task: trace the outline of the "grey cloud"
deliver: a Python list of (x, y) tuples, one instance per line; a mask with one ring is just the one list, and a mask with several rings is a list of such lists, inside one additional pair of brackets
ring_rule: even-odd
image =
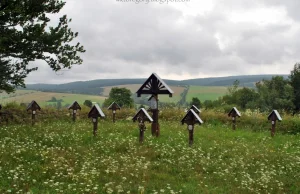
[[(181, 75), (186, 74), (196, 77), (200, 74), (212, 76), (247, 74), (250, 72), (269, 73), (260, 71), (262, 63), (267, 68), (275, 64), (283, 64), (298, 59), (296, 52), (300, 49), (299, 45), (295, 40), (300, 32), (288, 35), (291, 29), (291, 23), (262, 25), (250, 22), (233, 23), (228, 18), (228, 13), (238, 10), (256, 9), (261, 6), (285, 6), (287, 10), (291, 10), (292, 5), (297, 5), (297, 1), (288, 0), (286, 4), (279, 1), (272, 2), (267, 0), (243, 1), (234, 0), (226, 1), (218, 1), (212, 11), (194, 16), (184, 16), (182, 12), (169, 5), (149, 4), (119, 3), (113, 0), (93, 0), (89, 1), (69, 0), (62, 11), (66, 12), (73, 20), (70, 25), (74, 31), (80, 32), (78, 39), (85, 47), (87, 52), (82, 55), (84, 63), (64, 72), (58, 78), (44, 63), (39, 70), (43, 78), (38, 77), (36, 73), (32, 73), (26, 81), (31, 82), (60, 82), (96, 79), (113, 78), (147, 77), (155, 70), (162, 77), (166, 77), (171, 74), (178, 75), (178, 79), (182, 79)], [(226, 43), (224, 48), (220, 49), (215, 34), (220, 34)], [(289, 15), (294, 18), (293, 11), (288, 11)]]
[(287, 14), (293, 18), (295, 20), (300, 21), (300, 14), (299, 10), (300, 6), (300, 1), (298, 0), (283, 0), (285, 1), (279, 0), (263, 0), (266, 5), (269, 6), (282, 6), (286, 8)]

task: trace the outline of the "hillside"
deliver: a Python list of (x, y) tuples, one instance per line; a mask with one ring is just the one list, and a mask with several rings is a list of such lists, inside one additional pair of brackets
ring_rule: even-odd
[(99, 104), (102, 104), (106, 97), (93, 95), (77, 94), (60, 93), (50, 92), (43, 92), (31, 90), (18, 90), (14, 93), (10, 94), (2, 93), (0, 93), (0, 104), (5, 104), (10, 102), (23, 103), (27, 104), (31, 102), (32, 100), (36, 100), (40, 106), (45, 107), (43, 106), (48, 105), (52, 104), (53, 105), (58, 102), (53, 102), (50, 100), (54, 98), (58, 100), (56, 101), (61, 101), (62, 106), (66, 106), (71, 104), (76, 100), (79, 104), (83, 104), (85, 100), (90, 100)]
[(181, 84), (187, 85), (206, 86), (227, 86), (232, 85), (235, 80), (239, 80), (241, 86), (250, 87), (254, 87), (254, 85), (255, 83), (264, 79), (266, 80), (270, 80), (273, 76), (283, 76), (286, 80), (288, 77), (288, 75), (283, 75), (285, 74), (279, 75), (273, 75), (269, 74), (271, 75), (245, 75), (237, 76), (219, 77), (205, 78), (193, 79), (185, 80), (181, 81)]
[[(104, 91), (104, 87), (120, 85), (143, 84), (146, 78), (141, 78), (137, 79), (102, 79), (87, 81), (81, 81), (62, 84), (30, 84), (26, 85), (26, 90), (35, 90), (47, 92), (75, 93), (84, 94), (101, 95)], [(235, 80), (239, 80), (241, 86), (252, 87), (254, 86), (255, 82), (261, 81), (263, 79), (270, 80), (274, 75), (244, 75), (240, 76), (216, 77), (208, 78), (204, 78), (184, 80), (171, 80), (163, 79), (168, 85), (173, 86), (193, 85), (198, 86), (227, 86), (231, 85)], [(288, 78), (288, 75), (280, 75), (286, 78)]]

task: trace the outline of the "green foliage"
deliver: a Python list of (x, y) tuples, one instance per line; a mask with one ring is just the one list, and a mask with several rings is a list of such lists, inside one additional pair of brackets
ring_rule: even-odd
[(57, 101), (56, 97), (52, 97), (51, 100), (46, 101), (48, 102), (57, 102)]
[(256, 84), (257, 89), (259, 96), (257, 103), (258, 108), (262, 110), (263, 111), (269, 111), (273, 109), (283, 110), (287, 111), (291, 111), (294, 107), (293, 100), (294, 102), (294, 95), (292, 86), (289, 83), (289, 81), (280, 76), (275, 76), (270, 80), (264, 80), (261, 82)]
[(291, 72), (289, 77), (291, 86), (293, 87), (294, 97), (294, 98), (293, 102), (296, 109), (298, 112), (300, 109), (300, 63), (296, 63), (294, 66), (293, 70)]
[(0, 92), (3, 91), (10, 93), (15, 91), (15, 89), (14, 85), (17, 85), (24, 86), (24, 83), (21, 83), (24, 78), (26, 77), (27, 73), (23, 71), (17, 71), (17, 67), (16, 67), (9, 62), (12, 60), (5, 60), (2, 58), (1, 51), (1, 39), (2, 35), (1, 33), (1, 29), (0, 30), (0, 34), (1, 34), (0, 38), (0, 78), (1, 76), (0, 83)]
[(125, 107), (129, 108), (134, 107), (134, 102), (132, 98), (131, 99), (132, 94), (130, 90), (126, 88), (123, 88), (113, 87), (110, 92), (109, 94), (109, 98), (104, 101), (103, 106), (106, 107), (107, 107), (114, 102), (115, 102), (121, 107)]
[(20, 103), (20, 106), (25, 108), (29, 105), (25, 103)]
[(233, 83), (233, 85), (227, 88), (229, 95), (233, 95), (238, 89), (240, 83), (239, 80), (235, 80)]
[(256, 84), (256, 90), (254, 89), (244, 87), (240, 89), (238, 87), (238, 82), (236, 81), (232, 86), (228, 88), (228, 94), (221, 98), (222, 105), (227, 104), (225, 105), (230, 105), (239, 107), (243, 109), (249, 108), (253, 110), (255, 109), (259, 109), (262, 111), (270, 111), (274, 109), (282, 110), (287, 111), (291, 111), (294, 107), (293, 103), (294, 99), (293, 89), (288, 80), (286, 80), (281, 76), (275, 76), (270, 80), (263, 80), (257, 83)]
[[(7, 110), (12, 109), (21, 109), (22, 106), (15, 102), (11, 102), (6, 104), (3, 106), (3, 109), (9, 109)], [(26, 108), (28, 105), (27, 103)]]
[(93, 105), (91, 100), (85, 100), (83, 104), (86, 106), (91, 108), (92, 106)]
[(29, 68), (28, 64), (33, 61), (38, 60), (44, 60), (55, 72), (65, 68), (70, 68), (74, 64), (81, 64), (82, 60), (78, 55), (86, 50), (78, 43), (74, 45), (72, 43), (79, 33), (72, 32), (68, 25), (71, 21), (65, 14), (60, 18), (57, 26), (49, 26), (50, 19), (49, 15), (58, 13), (62, 9), (65, 4), (65, 2), (57, 0), (46, 0), (42, 1), (24, 0), (1, 0), (0, 4), (0, 75), (1, 79), (0, 84), (0, 90), (3, 90), (7, 92), (13, 92), (16, 86), (20, 86), (25, 87), (24, 82), (24, 78), (31, 72), (37, 70), (37, 67)]
[(247, 106), (247, 104), (252, 102), (256, 100), (259, 96), (259, 94), (253, 89), (248, 88), (244, 87), (242, 89), (232, 90), (231, 94), (228, 94), (224, 96), (222, 100), (227, 104), (230, 104), (241, 107), (243, 109), (245, 109)]
[(243, 87), (243, 88), (237, 91), (236, 93), (237, 97), (236, 96), (237, 100), (237, 106), (242, 107), (240, 108), (245, 109), (247, 106), (247, 104), (252, 102), (256, 100), (259, 96), (254, 89), (250, 89), (250, 88)]
[(203, 107), (204, 105), (205, 109), (209, 109), (213, 108), (213, 101), (211, 100), (205, 100), (203, 103)]
[[(258, 111), (251, 111), (247, 110), (246, 112), (241, 112), (242, 116), (237, 123), (239, 128), (241, 128), (253, 131), (269, 131), (271, 125), (267, 118), (268, 113), (261, 113), (257, 110)], [(224, 105), (217, 109), (203, 111), (200, 115), (200, 117), (204, 122), (204, 123), (209, 125), (214, 123), (230, 127), (231, 125), (231, 119), (227, 115), (227, 114), (233, 105)], [(46, 122), (59, 119), (61, 120), (66, 119), (72, 120), (71, 119), (70, 111), (66, 108), (63, 108), (58, 112), (56, 103), (55, 106), (49, 107), (42, 107), (42, 110), (37, 112), (36, 119), (37, 117), (37, 122)], [(15, 102), (10, 102), (12, 103), (5, 104), (1, 110), (6, 111), (13, 113), (14, 118), (11, 123), (18, 124), (23, 124), (30, 123), (31, 119), (30, 113), (26, 112), (26, 107), (20, 105)], [(299, 127), (300, 123), (299, 116), (292, 117), (291, 115), (285, 114), (285, 112), (279, 112), (283, 118), (282, 122), (277, 123), (276, 127), (276, 131), (280, 133), (284, 133), (295, 134), (300, 133)], [(159, 112), (159, 121), (163, 122), (167, 121), (178, 122), (184, 117), (185, 113), (183, 109), (177, 108), (162, 108)], [(131, 120), (132, 116), (135, 115), (136, 111), (135, 109), (122, 108), (116, 115), (117, 120)], [(87, 115), (91, 108), (86, 106), (82, 106), (81, 105), (82, 109), (77, 116), (79, 120), (83, 120), (87, 119)], [(106, 119), (110, 120), (112, 110), (102, 109), (105, 115), (107, 115)]]
[(198, 108), (201, 108), (202, 107), (201, 102), (197, 97), (193, 97), (191, 102), (190, 105), (190, 106), (194, 105)]

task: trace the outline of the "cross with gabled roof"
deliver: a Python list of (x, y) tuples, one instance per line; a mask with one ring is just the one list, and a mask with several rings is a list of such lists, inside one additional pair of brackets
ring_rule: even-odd
[(137, 92), (136, 91), (138, 97), (141, 97), (142, 94), (146, 94), (151, 95), (152, 100), (151, 105), (153, 105), (152, 112), (153, 113), (152, 120), (153, 118), (152, 127), (152, 135), (156, 135), (158, 137), (160, 133), (160, 130), (158, 120), (158, 111), (159, 113), (158, 106), (158, 94), (168, 94), (171, 98), (173, 93), (172, 89), (155, 73), (152, 73), (151, 75), (140, 88)]

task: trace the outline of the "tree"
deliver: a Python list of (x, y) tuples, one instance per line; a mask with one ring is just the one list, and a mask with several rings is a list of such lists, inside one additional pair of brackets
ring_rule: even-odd
[(286, 81), (282, 76), (275, 76), (270, 80), (263, 80), (256, 83), (256, 90), (244, 87), (238, 90), (238, 82), (235, 82), (232, 86), (228, 88), (229, 93), (222, 97), (222, 105), (238, 106), (243, 109), (248, 108), (254, 109), (258, 108), (263, 111), (270, 111), (273, 109), (277, 109), (282, 110), (289, 111), (294, 108), (293, 102), (294, 96), (292, 87), (289, 83), (287, 79)]
[(227, 88), (229, 95), (231, 95), (237, 91), (240, 83), (239, 80), (235, 80), (233, 83), (233, 85)]
[(190, 105), (190, 106), (194, 105), (198, 108), (201, 108), (201, 102), (197, 97), (193, 97), (191, 102)]
[(293, 87), (294, 98), (293, 103), (295, 107), (294, 113), (292, 114), (295, 114), (295, 112), (300, 110), (300, 63), (296, 63), (294, 66), (293, 70), (292, 70), (290, 75), (289, 77), (291, 86)]
[(53, 96), (50, 101), (49, 99), (47, 102), (57, 102), (57, 101), (56, 97)]
[(78, 43), (73, 45), (73, 40), (78, 36), (78, 32), (74, 33), (68, 26), (72, 19), (68, 19), (66, 15), (62, 16), (56, 26), (49, 26), (49, 15), (57, 13), (62, 9), (66, 2), (59, 0), (0, 0), (0, 56), (0, 90), (6, 91), (8, 93), (13, 92), (17, 86), (25, 87), (24, 80), (30, 72), (37, 70), (37, 66), (32, 68), (28, 66), (30, 62), (37, 60), (44, 60), (55, 72), (65, 68), (70, 69), (73, 64), (81, 64), (82, 60), (79, 55), (80, 53), (85, 52), (84, 48)]
[(131, 97), (132, 94), (130, 90), (125, 88), (123, 88), (113, 87), (110, 92), (109, 94), (109, 98), (104, 101), (103, 105), (104, 107), (108, 107), (111, 103), (116, 102), (119, 106), (123, 107), (125, 106), (130, 108), (133, 107), (134, 103), (133, 99)]
[(294, 102), (294, 96), (293, 89), (288, 80), (286, 80), (281, 76), (275, 76), (270, 80), (264, 80), (261, 82), (256, 84), (256, 86), (259, 96), (257, 103), (258, 107), (263, 111), (270, 111), (273, 109), (285, 110), (286, 111), (290, 111), (295, 108), (294, 107), (293, 100)]
[(227, 94), (222, 97), (221, 100), (223, 104), (231, 105), (236, 104), (237, 100), (237, 93), (239, 85), (240, 82), (237, 80), (235, 80), (232, 85), (227, 88)]
[(91, 100), (85, 100), (83, 104), (86, 106), (91, 108), (92, 106), (93, 105)]
[(206, 110), (209, 109), (213, 108), (214, 106), (212, 100), (205, 100), (203, 104)]
[(232, 95), (236, 96), (234, 97), (236, 100), (236, 104), (243, 109), (245, 109), (247, 106), (248, 103), (251, 107), (253, 103), (251, 102), (256, 101), (256, 100), (259, 96), (259, 94), (253, 89), (248, 88), (244, 87), (243, 88), (238, 90)]

